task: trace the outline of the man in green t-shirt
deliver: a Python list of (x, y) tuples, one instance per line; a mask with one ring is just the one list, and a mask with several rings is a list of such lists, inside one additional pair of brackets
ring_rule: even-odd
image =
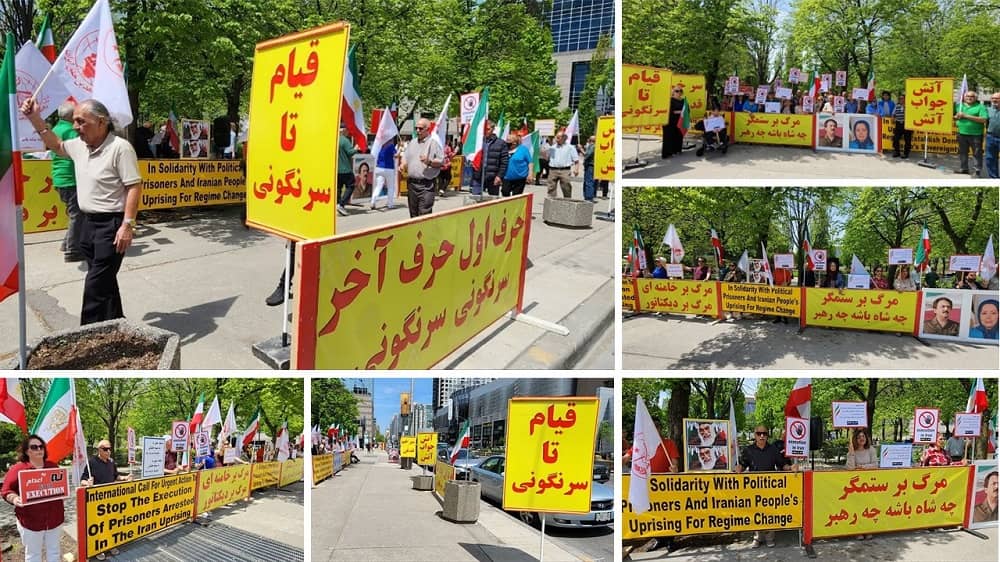
[[(66, 262), (80, 262), (84, 259), (80, 246), (80, 212), (77, 200), (76, 179), (73, 161), (69, 158), (52, 153), (52, 168), (51, 172), (52, 182), (65, 206), (68, 219), (67, 228), (61, 247)], [(72, 123), (75, 106), (72, 102), (66, 102), (59, 106), (57, 112), (59, 119), (51, 131), (62, 141), (78, 137)]]
[(969, 174), (968, 153), (971, 148), (976, 160), (976, 165), (973, 176), (978, 177), (983, 167), (983, 137), (985, 126), (988, 120), (988, 112), (984, 105), (979, 102), (977, 94), (972, 91), (967, 91), (961, 103), (957, 104), (955, 116), (958, 132), (958, 147), (960, 166), (954, 173)]

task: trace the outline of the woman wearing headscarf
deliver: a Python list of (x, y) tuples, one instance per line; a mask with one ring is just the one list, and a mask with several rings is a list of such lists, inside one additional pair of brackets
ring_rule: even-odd
[(998, 329), (998, 311), (1000, 311), (1000, 306), (997, 299), (986, 299), (980, 302), (976, 310), (976, 318), (978, 325), (970, 329), (969, 334), (969, 338), (990, 339), (995, 340), (1000, 339), (1000, 329)]

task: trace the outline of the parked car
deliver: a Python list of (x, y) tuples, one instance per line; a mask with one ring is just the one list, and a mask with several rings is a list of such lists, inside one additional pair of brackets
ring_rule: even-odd
[(481, 462), (484, 458), (476, 456), (473, 452), (466, 448), (463, 448), (459, 450), (456, 460), (452, 464), (450, 456), (452, 451), (448, 450), (439, 452), (439, 458), (443, 461), (453, 465), (456, 470), (456, 478), (460, 480), (468, 479), (469, 469)]
[[(614, 526), (614, 493), (612, 487), (595, 481), (592, 485), (591, 512), (584, 514), (546, 514), (546, 525), (567, 528), (586, 528), (598, 526)], [(472, 480), (481, 483), (481, 497), (495, 501), (502, 504), (503, 494), (505, 459), (504, 455), (494, 455), (484, 459), (478, 464), (469, 468)], [(518, 513), (521, 520), (531, 525), (538, 525), (540, 520), (537, 512), (523, 511)]]

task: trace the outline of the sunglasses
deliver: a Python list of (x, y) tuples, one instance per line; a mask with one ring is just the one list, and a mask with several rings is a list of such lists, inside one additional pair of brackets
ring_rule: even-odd
[(755, 432), (755, 435), (758, 436), (766, 436), (768, 435), (767, 432)]
[(100, 447), (98, 448), (102, 451), (110, 451), (111, 449), (111, 447)]
[(35, 444), (31, 444), (27, 447), (31, 450), (35, 451), (40, 450), (44, 450), (46, 446), (42, 445)]

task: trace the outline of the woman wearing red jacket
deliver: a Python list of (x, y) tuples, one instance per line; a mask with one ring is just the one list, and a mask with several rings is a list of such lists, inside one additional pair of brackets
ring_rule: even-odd
[[(58, 468), (57, 464), (48, 461), (45, 441), (37, 435), (32, 434), (25, 439), (19, 448), (18, 462), (6, 473), (0, 493), (5, 501), (14, 506), (18, 529), (25, 552), (25, 562), (59, 562), (61, 558), (60, 538), (62, 533), (60, 528), (64, 521), (64, 506), (62, 500), (56, 500), (27, 505), (23, 504), (19, 491), (18, 473), (24, 470), (47, 468)], [(43, 559), (43, 548), (46, 554)]]

